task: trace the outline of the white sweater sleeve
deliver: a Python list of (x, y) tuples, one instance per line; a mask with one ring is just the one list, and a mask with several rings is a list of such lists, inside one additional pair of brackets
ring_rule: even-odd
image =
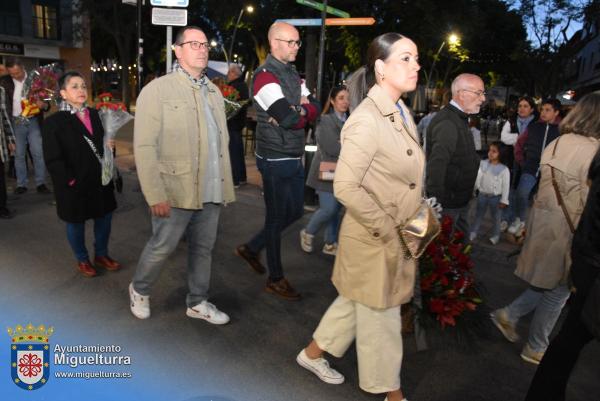
[(510, 179), (510, 172), (509, 170), (506, 166), (501, 173), (502, 189), (501, 200), (500, 202), (504, 204), (509, 205), (509, 201)]
[(501, 140), (504, 144), (509, 145), (514, 145), (517, 141), (517, 139), (519, 135), (518, 133), (511, 133), (510, 130), (510, 123), (508, 120), (504, 125), (501, 132)]

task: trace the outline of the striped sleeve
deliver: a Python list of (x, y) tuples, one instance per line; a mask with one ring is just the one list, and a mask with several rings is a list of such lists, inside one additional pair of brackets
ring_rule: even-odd
[[(302, 122), (303, 118), (294, 110), (286, 99), (281, 88), (279, 80), (273, 73), (263, 70), (258, 73), (255, 77), (253, 87), (253, 97), (260, 107), (264, 110), (277, 121), (278, 125), (286, 129), (303, 127), (306, 124)], [(297, 127), (298, 123), (302, 123), (301, 127)]]

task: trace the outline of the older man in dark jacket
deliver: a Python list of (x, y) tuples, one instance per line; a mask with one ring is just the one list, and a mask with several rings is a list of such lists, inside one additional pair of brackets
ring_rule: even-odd
[[(244, 148), (242, 138), (242, 131), (246, 124), (247, 105), (244, 105), (238, 112), (238, 113), (227, 121), (230, 141), (229, 142), (229, 150), (232, 170), (233, 182), (235, 187), (240, 185), (246, 183), (246, 170), (244, 154)], [(228, 84), (235, 88), (240, 95), (239, 100), (242, 101), (248, 100), (249, 96), (248, 87), (244, 81), (242, 76), (242, 72), (240, 66), (236, 64), (231, 64), (227, 73)]]
[(474, 140), (468, 125), (468, 116), (479, 112), (481, 104), (485, 101), (484, 83), (478, 76), (471, 74), (461, 74), (455, 78), (451, 86), (452, 94), (452, 100), (448, 105), (436, 114), (427, 128), (426, 139), (427, 146), (426, 151), (427, 160), (426, 171), (426, 186), (427, 196), (436, 197), (443, 207), (443, 214), (448, 215), (453, 218), (455, 228), (467, 233), (469, 228), (467, 218), (469, 202), (472, 197), (480, 161), (475, 149)]

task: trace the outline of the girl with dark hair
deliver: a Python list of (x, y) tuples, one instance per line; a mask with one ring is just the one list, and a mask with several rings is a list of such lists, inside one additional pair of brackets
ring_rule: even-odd
[[(536, 104), (532, 98), (528, 96), (523, 96), (518, 99), (517, 108), (517, 112), (509, 118), (504, 125), (501, 132), (501, 140), (506, 146), (502, 150), (502, 158), (509, 169), (511, 174), (512, 188), (516, 189), (520, 176), (519, 165), (515, 163), (514, 146), (521, 135), (525, 133), (529, 124), (536, 121), (539, 115)], [(508, 208), (504, 209), (502, 217), (501, 230), (504, 231), (508, 228), (509, 223), (514, 220), (514, 191), (510, 193), (511, 203)]]
[[(333, 87), (316, 129), (317, 150), (311, 165), (307, 180), (307, 185), (315, 189), (318, 195), (320, 207), (312, 216), (306, 227), (300, 231), (300, 243), (303, 250), (309, 253), (313, 251), (313, 242), (314, 236), (324, 224), (328, 224), (325, 233), (325, 243), (322, 251), (326, 254), (335, 255), (337, 250), (337, 239), (340, 216), (341, 205), (335, 198), (333, 192), (333, 175), (326, 171), (320, 171), (321, 162), (337, 163), (341, 147), (340, 140), (340, 135), (343, 125), (347, 118), (347, 113), (349, 105), (348, 92), (345, 86)], [(332, 112), (328, 112), (331, 106)]]
[(488, 159), (481, 161), (474, 188), (478, 191), (476, 213), (475, 220), (471, 226), (470, 241), (474, 241), (477, 236), (481, 222), (489, 206), (493, 224), (492, 236), (489, 239), (494, 246), (499, 242), (500, 236), (500, 213), (509, 203), (510, 172), (506, 166), (501, 162), (500, 153), (502, 143), (498, 141), (489, 144), (488, 155)]
[[(104, 187), (101, 182), (102, 160), (104, 149), (104, 130), (97, 111), (86, 106), (87, 88), (83, 77), (77, 72), (66, 72), (59, 80), (60, 94), (63, 100), (60, 105), (60, 111), (45, 120), (43, 130), (43, 149), (45, 162), (53, 182), (58, 216), (66, 222), (67, 238), (78, 262), (77, 268), (85, 277), (92, 277), (97, 274), (95, 266), (114, 271), (122, 266), (108, 256), (108, 244), (111, 228), (112, 213), (116, 208), (113, 181)], [(94, 266), (90, 261), (85, 244), (85, 222), (89, 219), (94, 219), (95, 248)], [(114, 140), (110, 140), (108, 145), (114, 149)]]
[(400, 380), (400, 373), (403, 353), (402, 344), (400, 306), (412, 298), (416, 268), (416, 259), (405, 258), (397, 229), (415, 213), (422, 201), (425, 158), (411, 114), (401, 99), (401, 95), (414, 90), (417, 84), (419, 67), (417, 46), (411, 40), (397, 33), (386, 33), (374, 39), (367, 52), (367, 64), (354, 73), (349, 93), (355, 102), (362, 100), (352, 113), (342, 129), (342, 146), (334, 178), (334, 194), (346, 209), (340, 230), (338, 250), (332, 279), (339, 295), (325, 314), (313, 335), (313, 341), (297, 355), (297, 362), (327, 383), (338, 384), (344, 381), (343, 375), (331, 368), (323, 357), (324, 351), (340, 358), (355, 340), (358, 357), (359, 385), (365, 391), (378, 394), (386, 392), (388, 401), (404, 401)]

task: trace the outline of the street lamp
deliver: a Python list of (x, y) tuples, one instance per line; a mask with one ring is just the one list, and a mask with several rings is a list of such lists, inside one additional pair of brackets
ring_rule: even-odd
[[(228, 55), (228, 60), (232, 58), (233, 49), (235, 41), (236, 31), (237, 33), (237, 28), (243, 15), (244, 11), (248, 11), (246, 12), (251, 13), (255, 10), (254, 9), (251, 5), (244, 8), (242, 8), (240, 12), (235, 25), (229, 50)], [(229, 60), (228, 63), (229, 65)]]
[[(443, 48), (446, 44), (446, 40), (444, 41), (443, 41), (433, 59), (432, 65), (431, 65), (429, 73), (427, 77), (427, 88), (428, 90), (431, 86), (431, 80), (433, 71), (437, 60)], [(453, 33), (449, 35), (447, 39), (448, 43), (452, 46), (457, 45), (459, 45), (460, 41), (460, 40), (459, 36)], [(430, 96), (427, 97), (430, 98)]]
[(210, 46), (215, 49), (218, 47), (222, 50), (226, 61), (228, 65), (229, 63), (229, 59), (227, 53), (226, 53), (223, 45), (219, 45), (219, 43), (214, 39), (213, 38), (210, 42)]

